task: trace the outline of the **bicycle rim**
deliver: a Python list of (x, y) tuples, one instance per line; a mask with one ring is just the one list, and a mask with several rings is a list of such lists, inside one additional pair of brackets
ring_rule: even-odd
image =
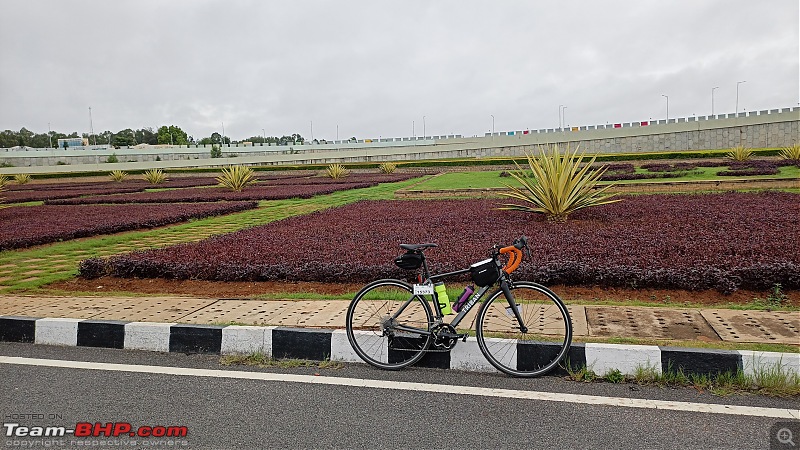
[(517, 282), (511, 291), (519, 308), (520, 314), (528, 330), (524, 333), (520, 330), (520, 326), (503, 293), (500, 289), (486, 300), (478, 313), (476, 331), (479, 347), (489, 362), (499, 370), (512, 376), (529, 377), (542, 375), (556, 367), (565, 356), (571, 344), (572, 334), (571, 318), (563, 302), (550, 290), (535, 283)]
[[(379, 368), (393, 370), (402, 368), (415, 363), (422, 358), (431, 341), (431, 336), (426, 334), (433, 319), (429, 304), (422, 297), (414, 296), (411, 286), (399, 280), (379, 280), (364, 287), (355, 297), (348, 308), (346, 319), (346, 327), (349, 342), (358, 356), (367, 363)], [(420, 332), (397, 330), (398, 326), (417, 328)]]

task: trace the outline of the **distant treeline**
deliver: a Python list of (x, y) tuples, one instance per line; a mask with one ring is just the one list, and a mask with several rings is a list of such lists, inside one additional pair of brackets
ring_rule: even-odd
[(192, 136), (187, 135), (181, 128), (174, 125), (164, 125), (155, 130), (149, 127), (135, 130), (131, 129), (124, 129), (117, 132), (105, 131), (95, 134), (72, 132), (68, 134), (57, 131), (51, 131), (47, 133), (35, 133), (23, 127), (18, 131), (7, 130), (0, 132), (0, 148), (7, 148), (19, 146), (38, 148), (56, 148), (59, 139), (72, 138), (87, 138), (90, 145), (109, 145), (117, 147), (132, 146), (145, 143), (150, 145), (165, 144), (179, 145), (196, 144), (206, 145), (213, 144), (226, 144), (242, 142), (284, 144), (306, 141), (300, 134), (285, 135), (281, 137), (273, 136), (253, 136), (245, 139), (235, 140), (216, 132), (210, 136), (197, 140)]

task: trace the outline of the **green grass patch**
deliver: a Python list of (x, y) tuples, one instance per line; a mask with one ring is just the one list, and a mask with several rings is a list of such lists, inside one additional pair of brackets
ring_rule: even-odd
[[(445, 173), (417, 185), (412, 189), (419, 190), (471, 189), (506, 188), (505, 184), (518, 185), (511, 177), (500, 177), (501, 171), (484, 171), (482, 172), (457, 172)], [(793, 166), (779, 167), (779, 174), (775, 175), (744, 177), (720, 177), (715, 174), (725, 169), (725, 165), (718, 167), (702, 167), (686, 172), (684, 176), (675, 178), (660, 178), (637, 180), (628, 180), (613, 182), (620, 185), (648, 183), (658, 183), (704, 181), (729, 181), (744, 178), (750, 180), (784, 178), (791, 179), (800, 177), (800, 168)], [(608, 184), (611, 182), (600, 182), (599, 184)], [(647, 172), (640, 168), (639, 172)]]
[(692, 387), (700, 391), (706, 391), (718, 396), (727, 396), (737, 394), (758, 394), (773, 397), (800, 397), (800, 375), (788, 371), (777, 365), (763, 367), (759, 369), (752, 375), (747, 375), (741, 370), (733, 372), (729, 371), (712, 374), (703, 374), (685, 373), (680, 369), (676, 370), (671, 366), (662, 372), (653, 366), (638, 366), (633, 374), (629, 375), (622, 374), (619, 370), (613, 369), (602, 375), (598, 375), (589, 367), (584, 366), (577, 368), (571, 367), (568, 363), (563, 365), (569, 374), (568, 378), (574, 381), (587, 382), (635, 383), (641, 385), (653, 385), (663, 387)]
[(221, 357), (220, 364), (224, 366), (242, 365), (246, 366), (266, 368), (281, 368), (285, 369), (292, 368), (338, 369), (345, 367), (343, 363), (327, 359), (322, 361), (318, 361), (298, 359), (275, 359), (261, 352), (257, 352), (246, 355), (229, 355)]

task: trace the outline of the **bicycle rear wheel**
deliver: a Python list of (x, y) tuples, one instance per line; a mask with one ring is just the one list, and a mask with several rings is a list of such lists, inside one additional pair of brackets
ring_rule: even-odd
[(414, 296), (412, 287), (403, 281), (386, 279), (373, 282), (364, 287), (351, 302), (346, 314), (346, 327), (348, 339), (352, 347), (359, 357), (369, 364), (382, 369), (395, 370), (413, 364), (422, 358), (432, 339), (429, 330), (433, 318), (429, 303), (419, 296)]
[(565, 306), (558, 296), (544, 286), (529, 282), (515, 282), (511, 290), (527, 331), (523, 333), (517, 319), (501, 289), (496, 292), (484, 302), (477, 316), (476, 336), (480, 349), (489, 362), (500, 371), (513, 376), (524, 377), (532, 377), (544, 374), (555, 368), (565, 356), (571, 344), (572, 334), (571, 318)]

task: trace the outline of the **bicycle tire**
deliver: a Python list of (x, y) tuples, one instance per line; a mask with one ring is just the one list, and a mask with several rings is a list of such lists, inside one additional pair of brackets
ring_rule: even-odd
[(520, 310), (520, 314), (528, 329), (526, 333), (521, 332), (516, 316), (510, 308), (500, 288), (485, 300), (477, 315), (476, 335), (480, 350), (493, 366), (504, 373), (517, 377), (533, 377), (543, 375), (555, 368), (567, 354), (572, 341), (572, 327), (571, 318), (566, 307), (557, 295), (545, 287), (532, 282), (515, 282), (510, 288)]
[[(348, 339), (355, 353), (365, 362), (375, 367), (387, 370), (397, 370), (415, 363), (423, 357), (432, 340), (432, 335), (395, 330), (394, 326), (403, 325), (420, 329), (427, 333), (433, 320), (430, 306), (424, 298), (414, 295), (411, 285), (400, 280), (385, 279), (375, 281), (367, 285), (358, 292), (348, 307), (346, 318), (346, 328)], [(409, 298), (411, 302), (391, 324), (389, 319)]]

